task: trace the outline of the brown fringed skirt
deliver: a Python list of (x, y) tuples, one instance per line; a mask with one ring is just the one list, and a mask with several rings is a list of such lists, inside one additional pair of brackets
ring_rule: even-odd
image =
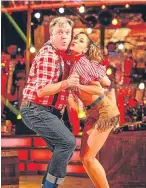
[(119, 114), (118, 116), (113, 117), (111, 118), (107, 118), (98, 120), (94, 123), (94, 127), (98, 129), (98, 130), (105, 131), (110, 128), (113, 127), (114, 130), (119, 122), (120, 118)]
[[(115, 129), (117, 124), (119, 123), (120, 119), (120, 115), (117, 105), (113, 103), (105, 96), (96, 106), (89, 110), (87, 110), (88, 117), (86, 121), (87, 125), (88, 123), (92, 123), (93, 124), (93, 128), (96, 128), (101, 131), (105, 131), (112, 127)], [(86, 127), (86, 124), (85, 125)]]

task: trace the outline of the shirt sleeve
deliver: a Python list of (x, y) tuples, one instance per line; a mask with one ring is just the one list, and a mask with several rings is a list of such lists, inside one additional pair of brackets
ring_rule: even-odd
[(50, 83), (53, 83), (53, 78), (54, 78), (57, 66), (57, 62), (58, 60), (56, 54), (52, 51), (45, 50), (41, 53), (39, 53), (39, 54), (36, 58), (36, 90), (38, 90), (42, 88), (46, 85)]
[(95, 61), (94, 62), (90, 62), (87, 58), (84, 57), (79, 60), (79, 61), (74, 64), (70, 72), (70, 74), (72, 74), (77, 73), (80, 77), (81, 84), (87, 84), (92, 81), (97, 80), (99, 81), (103, 77), (105, 76), (106, 72), (106, 70), (104, 66), (100, 64)]
[(106, 66), (105, 66), (101, 64), (96, 61), (91, 61), (92, 64), (95, 70), (98, 75), (98, 80), (101, 80), (106, 74)]

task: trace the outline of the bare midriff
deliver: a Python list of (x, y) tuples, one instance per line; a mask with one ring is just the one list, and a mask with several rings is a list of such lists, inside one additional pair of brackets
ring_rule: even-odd
[[(117, 105), (112, 102), (105, 94), (104, 96), (99, 103), (94, 106), (94, 107), (87, 111), (88, 115), (89, 115), (94, 118), (96, 118), (100, 116), (102, 116), (104, 118), (108, 118), (106, 117), (110, 118), (114, 117), (120, 114), (118, 109)], [(83, 102), (84, 106), (88, 106), (92, 104), (97, 98), (99, 98), (100, 95), (92, 95), (80, 90), (78, 93), (78, 96), (82, 102)]]

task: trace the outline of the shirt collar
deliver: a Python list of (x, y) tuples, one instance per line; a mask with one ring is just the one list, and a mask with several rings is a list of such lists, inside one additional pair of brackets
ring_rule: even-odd
[(64, 61), (72, 61), (77, 62), (80, 58), (84, 56), (84, 54), (83, 54), (76, 56), (72, 55), (66, 51), (63, 51), (58, 49), (53, 46), (50, 40), (46, 42), (45, 45), (50, 45), (55, 51), (58, 55), (62, 57)]

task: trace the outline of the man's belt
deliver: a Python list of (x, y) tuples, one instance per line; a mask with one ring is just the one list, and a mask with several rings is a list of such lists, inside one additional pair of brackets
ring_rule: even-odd
[[(24, 98), (21, 103), (21, 107), (30, 107), (32, 104), (36, 104), (30, 101), (32, 101), (24, 100)], [(37, 104), (36, 105), (37, 105)]]
[(30, 106), (35, 107), (43, 107), (43, 108), (48, 110), (52, 113), (58, 115), (56, 116), (60, 116), (60, 111), (62, 110), (57, 109), (53, 106), (46, 106), (39, 104), (26, 100), (23, 99), (21, 103), (21, 107), (23, 108), (24, 107), (32, 107)]
[(104, 97), (105, 96), (101, 96), (99, 97), (91, 104), (85, 107), (86, 111), (87, 110), (91, 109), (101, 101)]

